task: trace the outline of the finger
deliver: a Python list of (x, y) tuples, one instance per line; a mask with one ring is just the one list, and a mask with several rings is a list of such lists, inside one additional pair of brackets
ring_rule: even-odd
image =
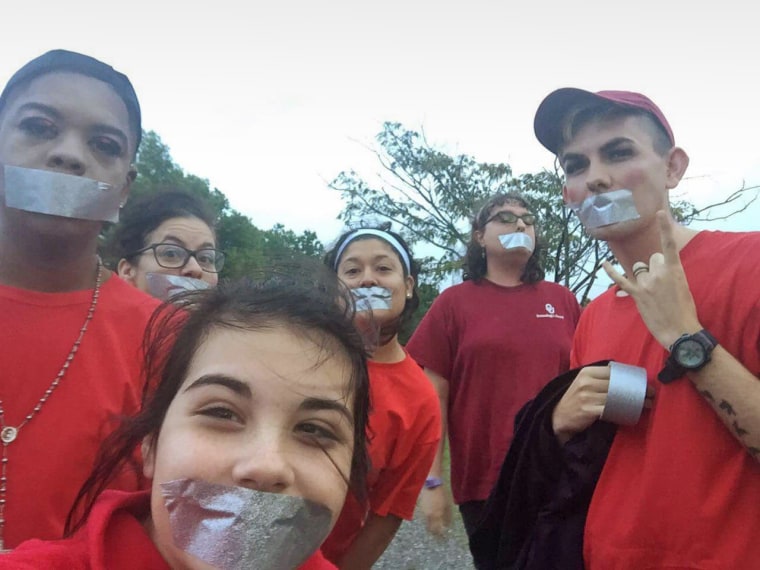
[(599, 379), (609, 381), (610, 375), (610, 366), (587, 366), (582, 369), (578, 376), (584, 375), (594, 379)]
[(664, 255), (658, 252), (653, 254), (650, 258), (649, 263), (649, 272), (656, 272), (660, 269), (664, 269), (666, 266), (666, 261)]
[(631, 286), (631, 282), (624, 276), (615, 269), (610, 262), (604, 261), (602, 265), (603, 268), (611, 280), (623, 291), (630, 292)]
[(678, 250), (671, 221), (664, 209), (657, 212), (657, 218), (659, 225), (662, 251), (666, 265), (680, 264), (680, 259), (678, 255)]
[(640, 277), (642, 273), (646, 273), (650, 271), (650, 266), (646, 263), (638, 261), (633, 264), (631, 269), (632, 271), (632, 276), (635, 281), (638, 282)]

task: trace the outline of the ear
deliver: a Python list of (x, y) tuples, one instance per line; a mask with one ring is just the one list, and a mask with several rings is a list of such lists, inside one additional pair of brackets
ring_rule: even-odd
[(484, 240), (484, 232), (481, 230), (476, 230), (473, 232), (473, 236), (475, 240), (481, 247), (485, 247)]
[(126, 182), (120, 193), (120, 206), (122, 207), (126, 204), (129, 192), (131, 185), (135, 180), (137, 175), (136, 165), (132, 164), (127, 174)]
[(143, 474), (146, 478), (151, 479), (153, 478), (155, 470), (155, 437), (152, 435), (148, 435), (143, 440), (141, 444), (141, 451), (143, 462)]
[(137, 271), (136, 267), (124, 258), (122, 258), (118, 263), (117, 268), (117, 272), (120, 278), (121, 278), (136, 287), (136, 281)]
[(562, 196), (564, 204), (566, 205), (569, 203), (568, 194), (568, 190), (566, 185), (563, 185), (562, 190)]
[(406, 281), (405, 286), (406, 284), (406, 297), (407, 299), (411, 299), (413, 295), (415, 282), (414, 278), (410, 275), (408, 275), (405, 280)]
[(673, 147), (668, 153), (666, 189), (671, 189), (677, 187), (685, 173), (689, 163), (689, 158), (686, 152), (681, 147)]

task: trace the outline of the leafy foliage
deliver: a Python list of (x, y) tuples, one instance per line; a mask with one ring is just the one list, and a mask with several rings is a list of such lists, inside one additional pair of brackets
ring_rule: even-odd
[[(498, 192), (513, 191), (521, 193), (532, 202), (540, 220), (540, 236), (546, 246), (545, 269), (554, 280), (570, 288), (583, 303), (587, 301), (603, 261), (614, 259), (606, 243), (595, 240), (587, 235), (575, 215), (565, 208), (562, 199), (562, 177), (557, 169), (514, 177), (510, 165), (479, 162), (467, 155), (450, 156), (429, 144), (424, 134), (407, 129), (398, 123), (386, 122), (377, 137), (379, 148), (369, 149), (376, 155), (382, 168), (376, 185), (370, 184), (354, 171), (343, 171), (331, 182), (331, 187), (341, 193), (345, 206), (339, 217), (349, 226), (368, 217), (383, 218), (392, 221), (411, 244), (424, 244), (436, 247), (440, 255), (422, 258), (427, 280), (431, 285), (438, 285), (458, 270), (470, 236), (471, 217), (485, 200)], [(700, 209), (685, 200), (673, 204), (674, 215), (683, 222), (710, 219), (709, 214), (714, 208), (737, 202), (749, 188), (743, 187), (725, 200)], [(723, 218), (747, 207), (747, 203)]]
[[(186, 173), (172, 158), (169, 149), (155, 132), (149, 131), (144, 134), (136, 162), (138, 175), (130, 191), (131, 198), (162, 191), (168, 188), (182, 188), (199, 196), (209, 204), (216, 217), (216, 229), (219, 245), (227, 254), (227, 261), (222, 276), (232, 278), (253, 274), (275, 263), (298, 255), (321, 256), (324, 248), (314, 232), (307, 230), (299, 235), (279, 224), (268, 230), (262, 230), (256, 227), (248, 217), (232, 208), (227, 198), (220, 190), (211, 188), (208, 180)], [(118, 260), (105, 259), (112, 268)], [(108, 240), (108, 235), (113, 229), (109, 227), (103, 239)]]

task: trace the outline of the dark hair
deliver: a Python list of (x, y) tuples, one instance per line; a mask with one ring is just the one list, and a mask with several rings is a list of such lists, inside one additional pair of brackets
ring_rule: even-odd
[(264, 278), (257, 280), (248, 279), (222, 283), (216, 288), (180, 294), (158, 308), (149, 321), (143, 344), (145, 354), (143, 404), (139, 414), (125, 420), (102, 444), (92, 472), (80, 490), (66, 522), (66, 533), (70, 535), (83, 524), (98, 496), (121, 470), (133, 461), (135, 452), (145, 438), (156, 441), (168, 409), (186, 377), (194, 356), (212, 330), (216, 329), (265, 330), (280, 326), (287, 326), (319, 344), (323, 356), (317, 366), (334, 354), (342, 354), (349, 360), (351, 376), (347, 397), (352, 396), (354, 421), (354, 446), (350, 475), (342, 474), (360, 503), (366, 502), (365, 480), (369, 462), (366, 450), (366, 435), (369, 410), (369, 385), (363, 341), (353, 324), (353, 311), (349, 291), (317, 261), (282, 270), (273, 270)]
[(206, 224), (214, 234), (215, 219), (209, 205), (196, 195), (179, 188), (169, 188), (129, 201), (121, 213), (119, 222), (115, 226), (106, 246), (107, 256), (117, 261), (123, 258), (133, 264), (135, 260), (137, 251), (149, 245), (146, 241), (149, 234), (159, 227), (165, 221), (174, 218), (197, 218)]
[(359, 230), (369, 229), (379, 231), (388, 235), (395, 239), (405, 252), (409, 260), (409, 269), (407, 269), (405, 262), (395, 247), (391, 246), (401, 263), (405, 277), (409, 275), (415, 280), (411, 298), (407, 299), (394, 332), (398, 332), (410, 319), (421, 303), (418, 290), (418, 278), (420, 270), (420, 264), (414, 259), (410, 246), (398, 233), (389, 230), (390, 224), (383, 224), (378, 226), (368, 226), (356, 227), (346, 231), (340, 236), (328, 250), (324, 257), (324, 264), (336, 273), (340, 260), (337, 254), (345, 252), (345, 247), (351, 242), (370, 239), (383, 240), (383, 237), (371, 234), (354, 236), (354, 233)]
[[(527, 199), (518, 193), (509, 192), (507, 193), (499, 193), (486, 200), (473, 217), (471, 223), (471, 233), (465, 256), (463, 260), (463, 280), (469, 280), (478, 281), (484, 278), (487, 272), (487, 261), (484, 248), (478, 243), (476, 232), (483, 231), (495, 208), (508, 204), (519, 206), (531, 210), (531, 206)], [(544, 279), (545, 273), (541, 265), (541, 258), (544, 245), (536, 231), (535, 248), (528, 260), (520, 279), (524, 283), (531, 284), (536, 283)]]
[(128, 77), (107, 64), (92, 57), (80, 53), (59, 49), (47, 52), (31, 60), (22, 66), (9, 80), (0, 95), (0, 113), (2, 113), (13, 91), (26, 85), (38, 77), (47, 74), (57, 72), (71, 72), (91, 77), (109, 84), (124, 103), (126, 107), (130, 126), (135, 136), (135, 156), (140, 145), (142, 133), (141, 126), (141, 110), (135, 91)]
[(670, 136), (662, 124), (656, 117), (646, 110), (626, 105), (622, 105), (611, 101), (600, 100), (595, 103), (578, 107), (567, 113), (561, 131), (562, 139), (558, 147), (560, 156), (564, 146), (575, 137), (582, 128), (592, 122), (603, 122), (631, 117), (642, 117), (652, 137), (653, 147), (656, 153), (663, 157), (674, 146)]

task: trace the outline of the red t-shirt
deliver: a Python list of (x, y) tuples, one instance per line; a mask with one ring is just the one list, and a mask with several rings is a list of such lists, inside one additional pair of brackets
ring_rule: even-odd
[[(402, 362), (388, 364), (369, 361), (368, 368), (370, 381), (371, 409), (369, 424), (370, 441), (368, 446), (371, 468), (368, 478), (369, 509), (378, 516), (392, 515), (405, 519), (413, 518), (416, 501), (433, 462), (441, 435), (441, 418), (437, 395), (431, 383), (417, 364), (408, 355)], [(327, 558), (337, 563), (346, 552), (361, 529), (366, 514), (350, 493), (342, 512), (332, 532), (321, 548)]]
[[(589, 569), (636, 570), (648, 568), (749, 570), (760, 567), (760, 466), (740, 444), (686, 377), (664, 386), (656, 378), (668, 354), (648, 332), (631, 298), (618, 296), (616, 287), (597, 298), (585, 309), (575, 338), (572, 359), (573, 367), (606, 358), (647, 368), (649, 384), (656, 392), (653, 409), (645, 410), (637, 426), (619, 428), (591, 502), (584, 538), (584, 556)], [(760, 371), (760, 262), (760, 233), (700, 232), (681, 250), (681, 258), (702, 325), (716, 337), (720, 344), (756, 376)]]
[[(30, 540), (25, 542), (10, 554), (0, 555), (0, 567), (15, 570), (170, 570), (169, 566), (162, 557), (144, 528), (143, 522), (150, 514), (150, 491), (136, 492), (106, 491), (98, 498), (84, 526), (72, 539), (53, 541)], [(328, 562), (318, 550), (299, 570), (335, 570), (335, 566)]]
[[(4, 537), (8, 549), (29, 538), (57, 539), (61, 537), (65, 518), (81, 485), (89, 474), (100, 443), (116, 424), (114, 420), (137, 411), (141, 400), (141, 344), (146, 323), (159, 302), (113, 275), (102, 284), (95, 312), (72, 363), (60, 384), (40, 410), (19, 432), (17, 439), (8, 445), (7, 484)], [(0, 329), (0, 399), (3, 405), (5, 426), (18, 426), (33, 409), (61, 368), (83, 324), (92, 299), (92, 290), (63, 293), (43, 293), (0, 286), (0, 312), (3, 316), (3, 325)], [(113, 488), (136, 490), (139, 480), (136, 473), (114, 481)]]
[(514, 416), (527, 401), (535, 396), (548, 381), (568, 369), (572, 337), (580, 312), (577, 300), (567, 288), (545, 281), (530, 285), (503, 287), (484, 279), (479, 282), (468, 281), (445, 289), (434, 302), (407, 345), (410, 354), (423, 366), (443, 376), (449, 383), (448, 427), (451, 457), (451, 485), (455, 503), (486, 499), (495, 483), (512, 437)]

